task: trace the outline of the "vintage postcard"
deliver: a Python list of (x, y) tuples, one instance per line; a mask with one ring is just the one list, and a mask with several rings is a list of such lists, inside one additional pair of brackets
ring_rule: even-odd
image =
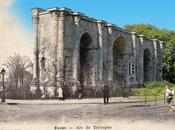
[(160, 0), (155, 2), (150, 0), (134, 1), (127, 0), (123, 1), (110, 0), (106, 1), (101, 0), (89, 0), (85, 1), (77, 0), (0, 0), (0, 130), (102, 130), (167, 130), (174, 129), (175, 111), (173, 100), (175, 87), (175, 57), (175, 20), (173, 16), (175, 2), (170, 0), (166, 1)]

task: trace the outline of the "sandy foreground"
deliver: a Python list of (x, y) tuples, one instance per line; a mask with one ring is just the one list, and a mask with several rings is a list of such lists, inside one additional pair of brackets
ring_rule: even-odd
[(34, 103), (11, 105), (7, 105), (1, 104), (0, 107), (0, 130), (175, 130), (175, 112), (169, 112), (167, 108), (163, 102), (151, 103), (122, 103), (112, 102), (108, 105), (103, 105), (103, 103), (84, 103), (86, 104), (80, 103), (67, 103), (70, 101), (64, 101), (64, 103), (58, 101), (54, 104), (53, 101), (47, 101), (47, 105), (45, 100), (43, 104)]

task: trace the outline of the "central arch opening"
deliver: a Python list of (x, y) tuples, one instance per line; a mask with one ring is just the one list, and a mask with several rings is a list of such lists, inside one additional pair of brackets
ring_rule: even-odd
[(144, 63), (143, 61), (144, 69), (144, 82), (148, 82), (151, 81), (151, 70), (152, 72), (151, 67), (151, 51), (150, 53), (149, 49), (145, 49), (144, 52)]
[(93, 55), (91, 54), (92, 46), (92, 39), (90, 35), (88, 33), (84, 33), (81, 37), (80, 42), (80, 67), (79, 78), (80, 84), (82, 84), (84, 86), (88, 86), (89, 83), (90, 85), (91, 79), (91, 70), (93, 63)]
[(126, 84), (127, 66), (127, 56), (126, 43), (124, 38), (123, 37), (119, 37), (117, 38), (116, 38), (113, 44), (113, 81), (116, 86), (119, 86), (123, 84)]

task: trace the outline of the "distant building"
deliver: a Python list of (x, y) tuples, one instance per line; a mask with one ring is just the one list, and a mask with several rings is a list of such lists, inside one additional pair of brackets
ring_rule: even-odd
[[(107, 83), (112, 84), (114, 90), (122, 85), (129, 86), (141, 85), (146, 82), (162, 80), (162, 46), (163, 42), (155, 39), (150, 39), (142, 35), (120, 28), (115, 25), (107, 23), (107, 22), (91, 18), (81, 13), (72, 12), (70, 9), (64, 8), (53, 8), (45, 10), (43, 9), (35, 8), (32, 10), (33, 14), (33, 30), (34, 62), (33, 77), (38, 84), (38, 88), (42, 87), (46, 88), (50, 87), (56, 89), (57, 87), (66, 83), (69, 91), (76, 90), (75, 85), (78, 80), (84, 87), (84, 91), (93, 91), (98, 90), (101, 85)], [(46, 79), (48, 79), (46, 83)]]

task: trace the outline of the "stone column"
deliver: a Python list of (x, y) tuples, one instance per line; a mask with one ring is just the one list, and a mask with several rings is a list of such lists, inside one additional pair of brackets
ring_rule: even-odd
[(78, 72), (79, 58), (79, 45), (80, 43), (79, 34), (80, 36), (79, 31), (79, 25), (81, 18), (81, 14), (77, 13), (72, 14), (74, 15), (74, 26), (75, 24), (74, 28), (75, 26), (74, 30), (75, 28), (74, 35), (74, 42), (73, 57), (73, 62), (72, 60), (73, 64), (72, 63), (73, 67), (72, 65), (73, 70), (73, 75), (72, 75), (75, 82), (77, 82), (79, 80), (78, 77)]
[(159, 67), (160, 65), (159, 73), (160, 77), (159, 80), (163, 80), (162, 75), (163, 77), (163, 71), (162, 73), (163, 65), (163, 46), (164, 42), (163, 41), (159, 41), (160, 47), (160, 63)]
[[(38, 39), (38, 35), (39, 31), (38, 33), (39, 23), (39, 13), (38, 9), (34, 9), (32, 10), (33, 16), (32, 15), (33, 27), (33, 47), (34, 45), (33, 52), (33, 57), (34, 55), (33, 64), (33, 81), (34, 79), (37, 83), (39, 79), (39, 46)], [(37, 86), (38, 88), (38, 85)]]
[(57, 74), (57, 56), (58, 42), (58, 22), (59, 18), (58, 14), (59, 16), (57, 8), (55, 11), (51, 12), (52, 20), (52, 33), (51, 31), (52, 35), (51, 40), (51, 45), (52, 43), (54, 47), (53, 51), (54, 49), (54, 59), (53, 63), (54, 73), (54, 81), (55, 93), (57, 90), (57, 76), (56, 78)]
[(108, 51), (108, 79), (107, 77), (108, 82), (112, 82), (113, 78), (113, 42), (112, 44), (113, 40), (112, 42), (112, 36), (114, 25), (110, 24), (107, 25), (108, 29), (108, 37), (109, 35), (108, 44), (109, 42)]
[(59, 12), (55, 11), (51, 13), (52, 17), (52, 33), (51, 42), (54, 46), (55, 47), (54, 51), (55, 61), (57, 61), (57, 55), (58, 41), (58, 13)]
[[(143, 84), (144, 78), (144, 68), (142, 67), (144, 67), (143, 63), (144, 61), (144, 57), (143, 59), (144, 55), (144, 49), (143, 51), (144, 47), (144, 35), (139, 35), (140, 41), (140, 56), (139, 69), (140, 70), (139, 75), (139, 84)], [(138, 53), (139, 53), (139, 52), (138, 51)]]
[(64, 75), (64, 33), (65, 17), (65, 11), (64, 9), (60, 9), (59, 12), (58, 28), (58, 41), (57, 46), (58, 44), (57, 51), (57, 71), (58, 85), (60, 86), (62, 82), (60, 81), (63, 81)]
[(136, 78), (137, 74), (136, 71), (137, 73), (136, 68), (137, 63), (136, 59), (137, 61), (136, 54), (136, 34), (137, 36), (136, 32), (132, 32), (132, 40), (133, 46), (134, 60), (134, 81), (136, 85), (137, 83), (136, 82)]
[(153, 80), (156, 81), (157, 73), (157, 44), (158, 40), (157, 39), (153, 39), (154, 51), (154, 70), (155, 72), (154, 73)]
[(91, 58), (92, 56), (92, 60), (93, 64), (92, 62), (92, 67), (91, 72), (92, 70), (91, 81), (92, 85), (90, 86), (95, 87), (97, 84), (97, 50), (98, 49), (94, 48), (90, 51)]
[(98, 50), (99, 48), (99, 52), (98, 59), (99, 61), (98, 64), (99, 62), (98, 67), (98, 77), (99, 83), (102, 83), (103, 77), (103, 29), (104, 25), (102, 21), (97, 21), (98, 33), (99, 40), (99, 44), (98, 48), (99, 46)]

